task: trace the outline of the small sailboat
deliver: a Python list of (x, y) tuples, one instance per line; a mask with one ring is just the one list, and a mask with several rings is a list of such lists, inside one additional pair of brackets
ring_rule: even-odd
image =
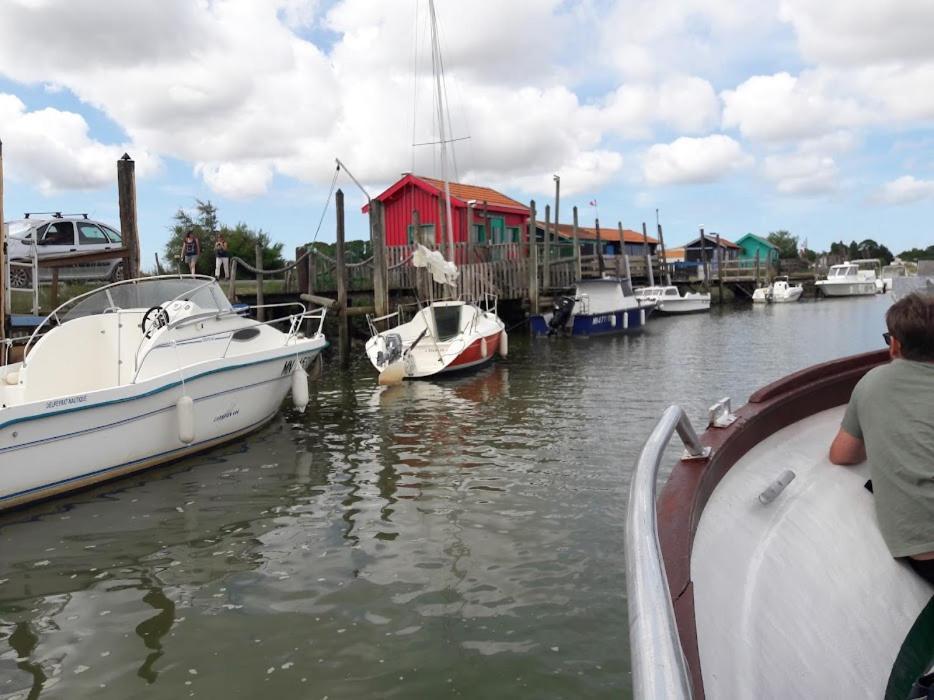
[(800, 284), (796, 285), (790, 283), (787, 276), (781, 276), (775, 278), (769, 286), (756, 289), (753, 294), (752, 299), (753, 303), (788, 303), (798, 301), (803, 292), (803, 288)]
[[(497, 353), (505, 357), (508, 350), (505, 325), (497, 314), (497, 297), (489, 293), (475, 303), (458, 299), (436, 300), (422, 306), (411, 320), (403, 323), (398, 312), (375, 318), (367, 318), (371, 336), (365, 347), (368, 358), (378, 371), (380, 384), (395, 384), (405, 379), (423, 378), (480, 367), (493, 359)], [(456, 287), (457, 267), (438, 253), (418, 244), (412, 260), (414, 267), (427, 269), (434, 281), (450, 289)], [(377, 324), (390, 323), (394, 318), (397, 324), (380, 333)]]

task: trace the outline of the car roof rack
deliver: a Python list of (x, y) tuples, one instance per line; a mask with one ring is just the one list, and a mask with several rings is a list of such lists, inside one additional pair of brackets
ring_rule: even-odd
[(50, 215), (56, 218), (62, 218), (62, 213), (59, 211), (45, 211), (41, 212), (25, 212), (24, 217), (25, 219), (29, 219), (31, 216), (40, 215)]
[(60, 216), (71, 217), (79, 217), (79, 216), (86, 220), (90, 217), (89, 216), (88, 213), (64, 213), (66, 214)]

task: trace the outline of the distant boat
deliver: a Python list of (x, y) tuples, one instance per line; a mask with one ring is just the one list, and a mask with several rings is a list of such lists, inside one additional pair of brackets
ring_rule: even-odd
[[(681, 407), (670, 406), (646, 441), (631, 478), (625, 541), (633, 695), (637, 700), (707, 698), (909, 698), (912, 683), (931, 666), (932, 585), (890, 554), (877, 525), (872, 493), (865, 487), (869, 464), (838, 467), (829, 463), (828, 452), (855, 383), (870, 369), (889, 361), (884, 350), (811, 367), (758, 390), (734, 416), (725, 400), (710, 409), (710, 427), (698, 438)], [(681, 461), (675, 463), (660, 496), (655, 495), (658, 472), (672, 451), (666, 449), (676, 430), (687, 448)]]
[(532, 334), (541, 335), (565, 334), (573, 336), (589, 336), (641, 331), (655, 308), (654, 302), (642, 302), (634, 296), (628, 281), (620, 278), (605, 277), (598, 279), (582, 279), (577, 282), (574, 296), (559, 297), (552, 313), (533, 315), (530, 319)]
[(781, 276), (775, 278), (769, 286), (756, 289), (753, 294), (752, 299), (753, 303), (788, 303), (798, 301), (803, 293), (803, 288), (800, 284), (796, 285), (790, 284), (789, 280), (787, 276)]
[(881, 277), (883, 289), (883, 293), (890, 292), (894, 289), (894, 285), (895, 279), (908, 276), (908, 272), (904, 263), (894, 262), (882, 268)]
[(848, 262), (831, 266), (826, 279), (818, 280), (815, 284), (820, 293), (829, 297), (852, 296), (866, 296), (873, 295), (879, 292), (881, 283), (873, 270), (860, 269), (856, 262)]
[(711, 297), (710, 293), (687, 292), (682, 296), (675, 285), (664, 286), (644, 287), (634, 289), (634, 295), (638, 301), (648, 303), (655, 303), (657, 313), (665, 315), (675, 315), (704, 312), (710, 310)]

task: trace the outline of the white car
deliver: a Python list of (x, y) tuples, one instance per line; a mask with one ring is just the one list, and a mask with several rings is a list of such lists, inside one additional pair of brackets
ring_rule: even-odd
[[(7, 255), (10, 260), (31, 261), (35, 252), (38, 258), (103, 251), (122, 247), (122, 240), (119, 232), (106, 224), (89, 219), (86, 214), (75, 215), (49, 214), (26, 214), (25, 218), (6, 222)], [(117, 282), (125, 277), (121, 259), (90, 261), (59, 268), (59, 280), (92, 280), (107, 279)], [(28, 287), (31, 283), (31, 271), (28, 266), (10, 265), (10, 284), (14, 287)], [(52, 268), (39, 268), (39, 281), (49, 281), (52, 276)]]

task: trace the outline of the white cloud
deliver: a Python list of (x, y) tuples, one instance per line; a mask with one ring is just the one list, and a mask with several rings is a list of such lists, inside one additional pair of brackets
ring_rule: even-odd
[(200, 163), (195, 165), (195, 172), (201, 175), (212, 190), (223, 196), (235, 199), (243, 199), (253, 197), (264, 193), (267, 189), (273, 175), (272, 168), (264, 162), (253, 163), (237, 162), (239, 163)]
[(780, 193), (791, 195), (814, 195), (830, 192), (836, 189), (838, 169), (833, 157), (804, 153), (794, 153), (782, 155), (767, 156), (764, 163), (764, 173), (767, 179), (773, 182)]
[(30, 112), (18, 97), (0, 93), (0, 122), (3, 126), (4, 154), (6, 173), (13, 179), (33, 182), (46, 195), (69, 189), (91, 189), (114, 184), (116, 180), (116, 162), (125, 152), (129, 152), (136, 162), (137, 177), (145, 177), (160, 168), (160, 162), (146, 150), (132, 144), (105, 144), (90, 138), (88, 124), (81, 115), (49, 108)]
[(906, 175), (884, 184), (882, 188), (876, 193), (874, 199), (879, 202), (889, 204), (905, 204), (927, 199), (934, 198), (934, 180), (919, 180), (910, 175)]
[(639, 139), (650, 138), (656, 126), (661, 125), (673, 128), (679, 133), (692, 134), (704, 133), (717, 124), (720, 118), (720, 102), (710, 82), (694, 76), (676, 76), (656, 85), (645, 83), (625, 83), (609, 95), (600, 111), (601, 126), (628, 138)]
[(649, 149), (644, 159), (643, 174), (649, 184), (658, 185), (713, 182), (736, 170), (752, 164), (752, 159), (744, 153), (740, 144), (731, 138), (723, 135), (713, 135), (702, 138), (694, 138), (682, 137), (669, 144), (656, 144)]

